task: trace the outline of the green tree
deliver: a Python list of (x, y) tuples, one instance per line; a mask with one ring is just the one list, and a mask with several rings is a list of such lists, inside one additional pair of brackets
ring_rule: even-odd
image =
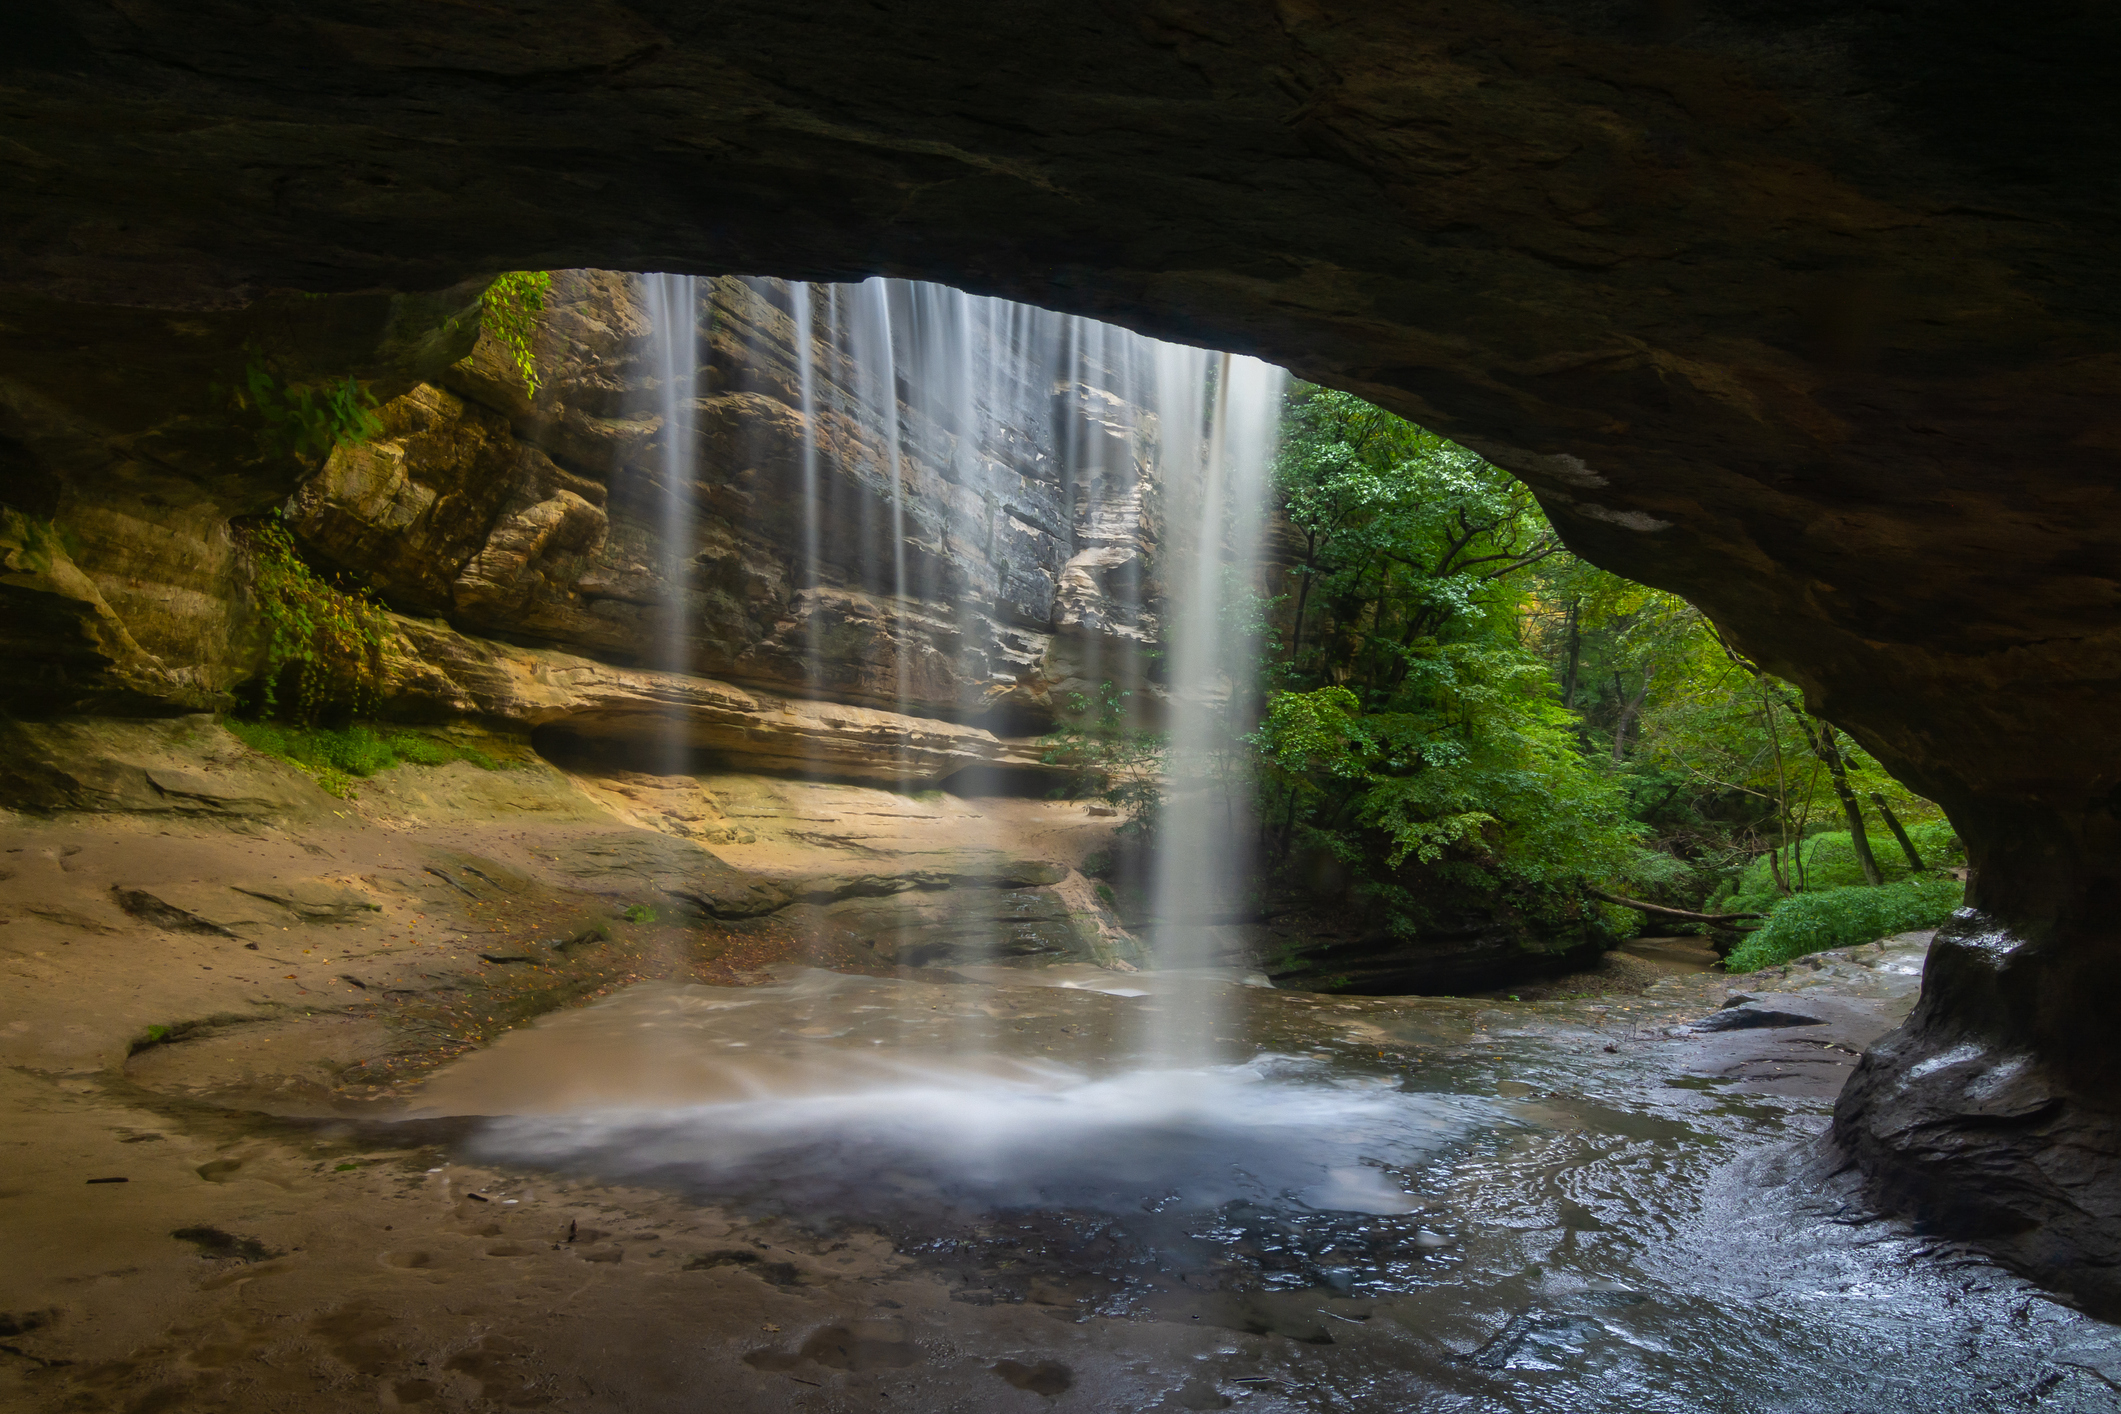
[(1605, 928), (1606, 910), (1583, 896), (1586, 884), (1620, 884), (1644, 863), (1625, 795), (1604, 765), (1587, 754), (1545, 662), (1523, 630), (1541, 582), (1533, 571), (1565, 553), (1526, 488), (1475, 454), (1344, 393), (1301, 387), (1293, 394), (1275, 474), (1276, 492), (1298, 547), (1280, 645), (1266, 671), (1274, 692), (1256, 736), (1263, 849), (1270, 865), (1286, 868), (1300, 855), (1323, 850), (1353, 870), (1359, 891), (1384, 906), (1396, 929), (1414, 930), (1441, 899), (1504, 898), (1551, 921)]

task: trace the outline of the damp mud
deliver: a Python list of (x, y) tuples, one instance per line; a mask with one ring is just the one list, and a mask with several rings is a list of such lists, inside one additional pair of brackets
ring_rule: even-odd
[[(702, 916), (708, 885), (607, 808), (610, 780), (529, 769), (476, 779), (461, 765), (409, 773), (303, 818), (245, 825), (109, 815), (5, 822), (1, 856), (0, 1193), (0, 1407), (29, 1411), (694, 1410), (1823, 1411), (2115, 1409), (2121, 1337), (1969, 1251), (1864, 1210), (1817, 1141), (1856, 1058), (1912, 1006), (1927, 939), (1919, 934), (1738, 979), (1647, 947), (1509, 997), (1338, 997), (1273, 989), (1245, 966), (1166, 971), (1031, 954), (909, 968), (901, 942), (952, 923), (939, 900), (984, 920), (1097, 844), (1097, 819), (1066, 803), (929, 801), (809, 786), (808, 811), (903, 835), (890, 849), (756, 835), (791, 903), (759, 917)], [(832, 888), (869, 911), (903, 895), (921, 906), (887, 929), (814, 895)], [(684, 788), (737, 801), (754, 783), (714, 778)]]
[[(5, 1285), (10, 1409), (1133, 1410), (1793, 1411), (2115, 1409), (2121, 1337), (1983, 1260), (1857, 1206), (1816, 1145), (1847, 1069), (1913, 1002), (1926, 937), (1914, 935), (1743, 979), (1672, 967), (1635, 991), (1544, 1000), (1331, 997), (1271, 990), (1239, 970), (1178, 976), (1076, 965), (868, 975), (771, 960), (733, 984), (676, 972), (625, 981), (443, 1056), (354, 1117), (322, 1117), (313, 1100), (216, 1102), (196, 1082), (235, 1051), (166, 1074), (186, 1044), (233, 1046), (241, 1027), (142, 1052), (120, 1073), (13, 1069), (3, 1081), (14, 1143), (5, 1196), (18, 1238)], [(326, 1050), (351, 1055), (381, 1019), (340, 1019)], [(293, 1043), (259, 1030), (250, 1065), (268, 1070)], [(1191, 1026), (1194, 1064), (1172, 1066), (1170, 1036)]]

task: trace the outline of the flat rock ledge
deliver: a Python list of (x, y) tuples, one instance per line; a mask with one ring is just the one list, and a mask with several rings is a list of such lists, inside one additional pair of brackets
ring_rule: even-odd
[(385, 711), (405, 718), (473, 718), (526, 729), (558, 728), (590, 744), (707, 753), (738, 769), (928, 786), (973, 768), (1048, 771), (1035, 741), (1004, 738), (977, 726), (874, 708), (780, 697), (689, 674), (618, 667), (558, 651), (510, 647), (419, 620), (400, 617), (382, 696)]

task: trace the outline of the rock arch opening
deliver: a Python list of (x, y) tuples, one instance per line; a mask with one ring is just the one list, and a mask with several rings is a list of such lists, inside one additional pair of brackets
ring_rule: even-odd
[[(2100, 15), (2060, 11), (2031, 39), (1966, 5), (1918, 15), (1880, 6), (1825, 18), (1710, 4), (1650, 17), (1486, 2), (1418, 16), (1320, 4), (1114, 11), (1032, 7), (999, 24), (955, 10), (604, 7), (563, 17), (532, 4), (459, 25), (387, 3), (345, 18), (85, 7), (41, 17), (10, 56), (11, 232), (0, 240), (0, 459), (6, 562), (10, 799), (35, 808), (258, 819), (292, 806), (233, 755), (187, 764), (168, 714), (211, 708), (250, 672), (239, 526), (296, 491), (295, 478), (199, 410), (244, 381), (253, 348), (279, 364), (269, 390), (357, 374), (382, 404), (433, 387), (399, 433), (454, 440), (472, 473), (434, 497), (445, 513), (485, 521), (511, 419), (537, 415), (496, 364), (467, 398), (441, 380), (472, 348), (477, 271), (519, 267), (766, 271), (780, 278), (930, 277), (1277, 362), (1446, 432), (1526, 480), (1575, 550), (1612, 570), (1683, 595), (1957, 822), (1973, 853), (1972, 915), (1940, 944), (1914, 1021), (1871, 1053), (1836, 1117), (1840, 1140), (1892, 1201), (1968, 1232), (2104, 1310), (2114, 1303), (2115, 1054), (2105, 1016), (2120, 953), (2121, 763), (2111, 730), (2117, 650), (2112, 170)], [(631, 665), (524, 677), (429, 615), (418, 637), (431, 722), (504, 698), (530, 718), (586, 696), (615, 724), (675, 685)], [(613, 512), (552, 457), (515, 531), (539, 556), (573, 554)], [(1007, 706), (988, 725), (939, 715), (902, 753), (935, 779), (1035, 767), (979, 743), (1034, 720)], [(859, 739), (861, 703), (835, 715), (745, 691), (689, 704), (719, 723), (706, 751), (744, 746), (760, 713), (786, 714), (821, 745)], [(366, 547), (416, 614), (466, 571), (501, 603), (500, 560), (439, 576), (386, 516)], [(639, 586), (613, 576), (587, 616), (609, 646), (641, 606)], [(695, 890), (708, 917), (759, 917), (760, 898), (721, 883)], [(1565, 1314), (1484, 1347), (1498, 1367), (1568, 1327)], [(442, 858), (408, 867), (418, 888), (485, 888)], [(207, 939), (257, 924), (164, 901)], [(553, 436), (628, 435), (615, 405)], [(496, 801), (528, 779), (489, 772), (463, 791)], [(733, 554), (719, 592), (735, 607), (756, 589)], [(127, 716), (115, 755), (78, 716)], [(1289, 1335), (1289, 1315), (1251, 1309), (1231, 1321)], [(652, 878), (662, 864), (599, 855), (613, 873)]]

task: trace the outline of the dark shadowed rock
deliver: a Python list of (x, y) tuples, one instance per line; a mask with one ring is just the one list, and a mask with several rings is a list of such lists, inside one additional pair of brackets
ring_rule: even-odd
[(1694, 1025), (1693, 1030), (1712, 1033), (1744, 1030), (1819, 1026), (1825, 1022), (1817, 1016), (1757, 1005), (1749, 998), (1742, 1001), (1734, 1001)]
[[(2109, 1320), (2121, 1311), (2121, 1131), (2108, 1090), (2086, 1091), (2083, 1081), (2112, 1065), (2110, 1041), (2092, 1020), (2107, 1015), (2117, 981), (2110, 956), (2062, 956), (1967, 909), (1937, 932), (1919, 1001), (1907, 1023), (1866, 1053), (1835, 1107), (1834, 1138), (1846, 1153), (1877, 1179), (1885, 1200), (1923, 1216), (1940, 1229), (1977, 1237), (2009, 1264), (2057, 1285)], [(2076, 1005), (2059, 1005), (2047, 989), (2049, 968), (2064, 968), (2077, 993)]]

